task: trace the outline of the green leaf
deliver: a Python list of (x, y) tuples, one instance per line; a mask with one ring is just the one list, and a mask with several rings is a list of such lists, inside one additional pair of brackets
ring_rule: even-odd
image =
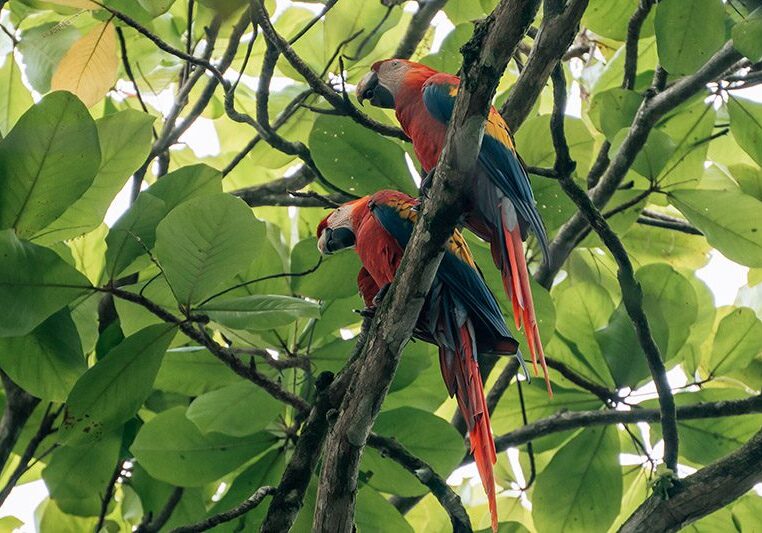
[(5, 56), (5, 61), (0, 71), (0, 86), (2, 89), (0, 99), (0, 137), (7, 135), (13, 126), (20, 117), (29, 107), (33, 105), (33, 100), (31, 95), (24, 85), (21, 79), (21, 72), (12, 54)]
[[(675, 143), (668, 134), (660, 130), (655, 129), (650, 132), (646, 143), (642, 150), (638, 153), (632, 165), (632, 169), (652, 181), (657, 177), (672, 156), (675, 151), (676, 147)], [(619, 131), (612, 140), (611, 153), (616, 154), (619, 150), (625, 138), (629, 132), (629, 127)]]
[(213, 481), (232, 471), (245, 462), (275, 444), (276, 440), (272, 434), (263, 432), (244, 437), (234, 437), (216, 433), (202, 434), (194, 424), (185, 417), (185, 407), (176, 407), (159, 414), (142, 427), (130, 449), (139, 463), (144, 468), (155, 478), (180, 486), (187, 487), (200, 486)]
[(127, 338), (109, 352), (79, 379), (69, 395), (65, 417), (60, 434), (60, 441), (72, 445), (99, 440), (104, 433), (122, 424), (134, 415), (150, 393), (163, 356), (176, 332), (175, 325), (160, 324), (150, 326)]
[[(527, 120), (520, 130), (516, 134), (516, 146), (523, 159), (528, 165), (548, 168), (552, 167), (555, 161), (555, 153), (550, 136), (550, 114), (544, 114)], [(593, 137), (583, 121), (572, 117), (566, 117), (565, 129), (571, 157), (577, 162), (576, 174), (583, 175), (589, 170), (594, 155), (593, 150), (595, 142)]]
[(20, 237), (29, 237), (52, 222), (83, 194), (93, 181), (101, 159), (96, 127), (85, 106), (70, 93), (55, 92), (46, 96), (22, 116), (7, 137), (0, 142), (0, 187), (3, 191), (0, 201), (0, 228), (14, 228)]
[(730, 117), (730, 128), (733, 136), (744, 151), (761, 166), (762, 164), (762, 104), (741, 98), (731, 97), (727, 104)]
[(85, 361), (78, 333), (68, 310), (62, 309), (45, 321), (31, 333), (22, 337), (0, 337), (0, 367), (18, 385), (35, 396), (49, 401), (64, 402), (74, 384), (86, 369)]
[(762, 210), (762, 202), (737, 190), (718, 191), (714, 190), (676, 190), (668, 195), (671, 203), (676, 207), (697, 227), (704, 233), (708, 242), (731, 260), (752, 267), (762, 267), (762, 221), (758, 215)]
[(669, 135), (675, 143), (675, 150), (660, 173), (657, 180), (662, 188), (666, 189), (667, 187), (694, 188), (698, 180), (704, 171), (704, 165), (710, 143), (708, 139), (712, 134), (717, 114), (711, 103), (704, 102), (702, 97), (697, 103), (690, 101), (680, 108), (678, 112), (667, 119), (664, 123), (659, 126), (659, 130)]
[(80, 32), (73, 24), (64, 24), (57, 21), (45, 23), (22, 31), (18, 48), (22, 56), (27, 78), (33, 89), (42, 94), (48, 93), (50, 86), (53, 71), (72, 44), (80, 38)]
[(131, 174), (143, 163), (151, 148), (151, 126), (154, 120), (153, 116), (134, 110), (124, 110), (101, 118), (96, 121), (101, 154), (100, 166), (92, 184), (79, 199), (74, 202), (59, 218), (35, 235), (36, 242), (49, 243), (71, 238), (89, 232), (101, 224), (108, 208)]
[(60, 446), (54, 450), (50, 461), (42, 473), (43, 478), (51, 497), (63, 512), (82, 516), (97, 516), (100, 511), (103, 491), (108, 484), (113, 472), (119, 453), (121, 441), (121, 433), (111, 433), (99, 442), (82, 447)]
[(603, 133), (610, 141), (622, 129), (630, 125), (642, 101), (642, 97), (637, 92), (620, 88), (613, 88), (596, 94), (591, 101), (590, 105), (589, 116), (596, 128)]
[(645, 264), (664, 262), (674, 267), (681, 267), (697, 269), (705, 265), (708, 261), (711, 248), (704, 237), (686, 234), (674, 231), (667, 231), (657, 228), (636, 224), (627, 231), (623, 238), (624, 245), (636, 263)]
[(753, 167), (749, 165), (733, 165), (729, 167), (730, 173), (737, 182), (742, 192), (759, 200), (762, 201), (762, 169)]
[(258, 245), (265, 237), (262, 226), (258, 224), (251, 210), (243, 201), (228, 194), (216, 194), (193, 199), (176, 208), (161, 221), (156, 230), (156, 256), (179, 303), (186, 305), (197, 302), (208, 296), (234, 276), (248, 267), (257, 252)]
[(356, 523), (358, 531), (372, 531), (378, 528), (382, 523), (384, 530), (399, 533), (413, 533), (413, 529), (398, 510), (384, 497), (369, 486), (365, 486), (360, 488), (357, 494), (356, 508)]
[(107, 265), (106, 274), (111, 279), (134, 272), (145, 266), (148, 260), (136, 267), (134, 262), (146, 254), (146, 248), (153, 249), (156, 237), (156, 226), (172, 209), (190, 199), (210, 194), (221, 192), (220, 172), (204, 164), (184, 166), (166, 175), (147, 189), (139, 194), (135, 203), (112, 226), (106, 240), (107, 246), (106, 261)]
[(194, 399), (188, 408), (186, 415), (202, 433), (220, 433), (237, 437), (244, 437), (265, 429), (282, 411), (280, 402), (268, 394), (265, 390), (247, 381), (238, 383), (206, 393)]
[(405, 161), (404, 151), (397, 143), (372, 132), (348, 118), (329, 115), (321, 115), (316, 120), (309, 138), (309, 144), (317, 167), (329, 182), (344, 190), (357, 195), (370, 194), (380, 189), (396, 189), (414, 195), (417, 191)]
[[(377, 418), (373, 431), (383, 436), (392, 437), (414, 455), (426, 461), (437, 473), (446, 478), (459, 463), (466, 451), (461, 435), (445, 420), (427, 412), (409, 407), (403, 407), (383, 412)], [(406, 496), (424, 495), (428, 489), (409, 472), (390, 459), (382, 457), (375, 449), (366, 446), (360, 466), (361, 472), (369, 478), (368, 484), (376, 490)]]
[(355, 281), (361, 266), (357, 254), (352, 251), (336, 254), (321, 258), (317, 248), (317, 238), (311, 237), (298, 242), (291, 251), (291, 272), (296, 273), (305, 272), (315, 267), (321, 261), (319, 267), (316, 271), (306, 275), (292, 277), (292, 288), (295, 293), (317, 299), (333, 299), (347, 297), (358, 293), (358, 289)]
[(671, 74), (676, 75), (691, 74), (704, 64), (725, 42), (724, 7), (721, 0), (663, 0), (656, 6), (655, 29), (660, 64)]
[(756, 62), (762, 59), (762, 8), (757, 8), (754, 12), (733, 26), (731, 33), (734, 47), (753, 62)]
[[(638, 0), (619, 0), (614, 2), (607, 0), (591, 0), (582, 18), (582, 24), (597, 34), (614, 40), (624, 41), (627, 36), (628, 21), (638, 6)], [(650, 20), (644, 24), (641, 36), (646, 37), (652, 34)]]
[(154, 384), (156, 389), (188, 396), (199, 396), (205, 393), (241, 381), (239, 377), (230, 371), (228, 367), (205, 349), (200, 347), (181, 347), (168, 350), (164, 357)]
[[(595, 331), (605, 326), (614, 308), (611, 298), (602, 287), (586, 283), (576, 283), (562, 291), (556, 298), (556, 330), (561, 338), (552, 340), (553, 344), (561, 340), (569, 347), (571, 357), (562, 351), (558, 356), (566, 363), (583, 374), (589, 376), (602, 385), (613, 386), (614, 382), (595, 337)], [(554, 353), (549, 347), (549, 353)]]
[(242, 297), (223, 300), (215, 299), (197, 308), (197, 310), (207, 315), (213, 320), (223, 325), (234, 329), (263, 330), (271, 329), (291, 323), (300, 318), (320, 318), (319, 305), (299, 298), (277, 295), (251, 295)]
[(746, 367), (761, 353), (760, 346), (762, 346), (762, 324), (751, 308), (742, 307), (735, 309), (721, 320), (714, 339), (709, 365), (709, 375), (721, 375), (728, 372)]
[(485, 16), (485, 12), (480, 2), (471, 0), (450, 0), (444, 4), (444, 12), (453, 23), (457, 25), (461, 23), (472, 22)]
[(39, 531), (54, 531), (57, 533), (80, 533), (84, 531), (91, 531), (95, 529), (98, 520), (96, 516), (88, 517), (80, 517), (65, 513), (56, 504), (56, 502), (50, 499), (46, 499), (35, 511), (35, 516), (39, 517)]
[(573, 532), (606, 531), (618, 514), (622, 497), (622, 482), (619, 461), (619, 440), (615, 426), (588, 427), (560, 449), (553, 457), (547, 467), (538, 474), (534, 490), (532, 516), (538, 531)]
[(76, 298), (87, 293), (91, 284), (84, 276), (68, 264), (52, 250), (19, 240), (11, 230), (0, 231), (0, 300), (3, 304), (0, 308), (0, 337), (25, 335), (33, 330), (48, 317)]

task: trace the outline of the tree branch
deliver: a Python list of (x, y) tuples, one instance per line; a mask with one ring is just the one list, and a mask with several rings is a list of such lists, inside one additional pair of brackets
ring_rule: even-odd
[(633, 513), (621, 527), (619, 531), (625, 533), (674, 532), (728, 504), (741, 496), (762, 480), (762, 430), (745, 444), (731, 454), (683, 479), (677, 489), (671, 493), (669, 499), (664, 499), (660, 494), (653, 494)]
[(314, 531), (343, 533), (352, 531), (358, 469), (361, 452), (398, 365), (400, 351), (409, 338), (442, 256), (442, 246), (452, 233), (457, 219), (464, 210), (470, 172), (475, 165), (487, 112), (499, 80), (516, 46), (527, 30), (540, 3), (536, 0), (503, 0), (484, 22), (477, 24), (473, 38), (463, 47), (464, 63), (463, 74), (444, 148), (437, 166), (430, 198), (425, 202), (396, 276), (373, 321), (368, 343), (363, 351), (362, 362), (343, 400), (339, 414), (326, 442), (313, 527)]
[(678, 436), (674, 399), (666, 376), (666, 372), (660, 351), (653, 338), (648, 320), (643, 308), (643, 296), (641, 287), (634, 277), (634, 271), (628, 255), (620, 240), (590, 199), (574, 182), (571, 175), (576, 165), (570, 158), (564, 131), (564, 112), (566, 105), (566, 89), (563, 71), (559, 67), (553, 73), (554, 105), (551, 121), (551, 133), (556, 154), (556, 169), (561, 187), (582, 213), (610, 251), (618, 265), (618, 278), (622, 294), (623, 303), (636, 331), (639, 343), (646, 357), (649, 368), (657, 390), (661, 411), (661, 421), (665, 447), (664, 460), (667, 467), (677, 473)]
[(703, 235), (703, 233), (688, 222), (682, 219), (668, 216), (645, 208), (637, 220), (638, 223), (645, 225), (678, 231), (684, 233), (694, 235)]
[(41, 400), (29, 394), (14, 383), (6, 373), (0, 370), (0, 377), (5, 393), (5, 404), (2, 419), (0, 419), (0, 472), (3, 470), (24, 426), (39, 402)]
[(528, 115), (537, 99), (544, 88), (552, 71), (567, 51), (574, 38), (581, 18), (588, 4), (588, 0), (571, 0), (564, 7), (564, 2), (557, 0), (545, 1), (543, 20), (524, 68), (500, 111), (512, 131), (517, 131)]
[(143, 522), (136, 528), (135, 533), (157, 533), (168, 522), (172, 514), (182, 498), (184, 490), (182, 487), (176, 487), (171, 493), (165, 505), (155, 519), (151, 520), (150, 512), (145, 518)]
[(360, 124), (384, 135), (398, 138), (407, 141), (407, 137), (399, 128), (387, 125), (370, 118), (359, 110), (318, 76), (310, 67), (293, 49), (289, 44), (275, 29), (272, 24), (261, 0), (251, 0), (252, 13), (255, 21), (259, 25), (267, 40), (273, 44), (292, 66), (305, 80), (315, 92), (325, 98), (332, 106), (341, 111)]
[[(661, 411), (657, 409), (642, 409), (638, 408), (625, 411), (610, 409), (590, 411), (563, 411), (537, 421), (495, 438), (496, 450), (502, 451), (525, 444), (530, 441), (559, 432), (600, 425), (625, 424), (643, 422), (652, 423), (661, 421)], [(712, 402), (704, 402), (678, 407), (676, 411), (678, 420), (703, 419), (745, 415), (762, 412), (762, 396), (758, 395), (747, 399)]]
[[(619, 149), (610, 162), (597, 185), (589, 191), (590, 198), (595, 208), (601, 208), (610, 200), (645, 143), (652, 128), (662, 116), (705, 88), (706, 84), (720, 77), (742, 57), (733, 47), (731, 40), (693, 75), (682, 78), (667, 89), (655, 95), (649, 92), (632, 122), (632, 126)], [(546, 288), (550, 286), (554, 278), (573, 249), (579, 237), (589, 225), (587, 218), (579, 211), (561, 227), (551, 243), (547, 262), (541, 265), (536, 274), (537, 281)]]
[(242, 503), (236, 507), (227, 511), (212, 516), (195, 524), (179, 527), (172, 530), (171, 533), (194, 533), (206, 531), (216, 526), (234, 519), (245, 514), (256, 507), (268, 496), (275, 492), (275, 488), (270, 486), (263, 486), (258, 489), (248, 498)]
[(637, 72), (638, 46), (642, 26), (656, 0), (640, 0), (639, 4), (628, 23), (627, 36), (625, 46), (625, 52), (624, 75), (622, 87), (629, 90), (634, 89)]
[(472, 528), (469, 517), (460, 498), (447, 484), (445, 480), (438, 474), (424, 461), (412, 454), (394, 439), (371, 433), (366, 444), (377, 450), (384, 456), (392, 459), (415, 476), (420, 482), (428, 488), (449, 516), (454, 532), (471, 532)]
[(409, 59), (413, 54), (429, 30), (431, 22), (438, 12), (442, 9), (448, 0), (432, 0), (425, 2), (419, 2), (419, 7), (412, 17), (406, 32), (396, 50), (393, 56), (397, 58)]

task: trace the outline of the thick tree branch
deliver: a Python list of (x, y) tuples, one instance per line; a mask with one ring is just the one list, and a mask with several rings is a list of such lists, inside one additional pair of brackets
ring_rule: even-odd
[(0, 377), (5, 393), (5, 404), (2, 419), (0, 419), (0, 473), (3, 469), (12, 451), (25, 424), (40, 401), (40, 399), (30, 395), (13, 382), (6, 373), (0, 370)]
[(206, 531), (216, 526), (234, 519), (245, 514), (256, 507), (268, 496), (275, 492), (275, 488), (270, 486), (265, 486), (258, 489), (248, 498), (244, 502), (232, 509), (212, 516), (195, 524), (174, 528), (170, 533), (194, 533)]
[(413, 54), (429, 30), (431, 22), (436, 15), (444, 6), (448, 0), (432, 0), (425, 2), (419, 2), (419, 6), (417, 11), (412, 17), (406, 32), (396, 50), (394, 56), (398, 58), (409, 59)]
[(525, 66), (502, 108), (501, 113), (512, 131), (516, 132), (527, 117), (537, 99), (544, 88), (553, 69), (567, 51), (574, 38), (581, 18), (588, 4), (588, 0), (570, 0), (566, 6), (562, 0), (545, 1), (543, 20)]
[[(704, 89), (707, 83), (719, 78), (742, 57), (733, 47), (730, 41), (693, 75), (682, 78), (665, 90), (657, 94), (648, 93), (633, 121), (632, 126), (616, 154), (614, 155), (598, 183), (589, 193), (591, 201), (596, 208), (603, 208), (614, 194), (638, 154), (645, 144), (651, 130), (661, 117)], [(550, 287), (554, 278), (589, 224), (584, 214), (578, 212), (562, 226), (551, 243), (547, 262), (542, 264), (538, 270), (536, 277), (539, 283), (545, 287)]]
[(660, 351), (653, 338), (648, 320), (643, 308), (643, 294), (640, 285), (635, 279), (633, 266), (623, 245), (591, 200), (574, 182), (571, 175), (576, 165), (570, 158), (564, 131), (564, 113), (566, 106), (566, 89), (563, 71), (558, 67), (553, 73), (554, 97), (554, 106), (551, 121), (551, 133), (556, 154), (556, 169), (561, 187), (582, 213), (613, 255), (618, 267), (618, 278), (622, 294), (623, 303), (636, 331), (639, 343), (646, 357), (649, 368), (656, 387), (660, 403), (662, 431), (665, 443), (664, 462), (673, 472), (677, 473), (678, 437), (674, 399), (667, 378)]
[(472, 531), (469, 516), (464, 508), (460, 498), (447, 484), (445, 480), (424, 461), (412, 454), (394, 439), (374, 434), (370, 434), (367, 444), (377, 450), (384, 456), (392, 459), (415, 476), (420, 482), (428, 488), (449, 516), (454, 532), (460, 533)]
[(328, 415), (339, 407), (350, 381), (354, 374), (359, 356), (367, 341), (371, 322), (370, 318), (365, 318), (347, 363), (341, 373), (334, 379), (331, 373), (325, 372), (318, 376), (316, 383), (317, 397), (302, 428), (292, 456), (277, 488), (262, 527), (262, 533), (277, 533), (290, 530), (303, 503), (304, 496), (323, 449), (323, 445), (329, 424)]
[(669, 499), (665, 499), (659, 494), (653, 494), (633, 513), (621, 527), (619, 531), (625, 533), (674, 532), (728, 504), (744, 494), (762, 480), (762, 430), (745, 444), (731, 454), (683, 479), (677, 489), (671, 493)]

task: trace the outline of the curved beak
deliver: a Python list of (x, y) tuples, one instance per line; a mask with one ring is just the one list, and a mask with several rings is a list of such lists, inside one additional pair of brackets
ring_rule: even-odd
[(318, 240), (318, 249), (322, 255), (328, 255), (343, 249), (355, 246), (355, 235), (351, 229), (344, 227), (340, 227), (335, 229), (330, 228), (326, 228)]
[(379, 82), (378, 74), (374, 71), (369, 71), (363, 78), (357, 86), (356, 90), (358, 101), (362, 106), (365, 100), (370, 100), (371, 104), (378, 107), (391, 109), (395, 107), (395, 102), (392, 93), (383, 85)]

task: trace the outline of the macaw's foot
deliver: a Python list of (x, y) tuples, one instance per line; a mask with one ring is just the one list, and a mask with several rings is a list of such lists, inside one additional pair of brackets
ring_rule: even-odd
[(390, 283), (388, 283), (383, 286), (380, 289), (373, 299), (373, 307), (377, 308), (381, 303), (386, 295), (390, 286)]

